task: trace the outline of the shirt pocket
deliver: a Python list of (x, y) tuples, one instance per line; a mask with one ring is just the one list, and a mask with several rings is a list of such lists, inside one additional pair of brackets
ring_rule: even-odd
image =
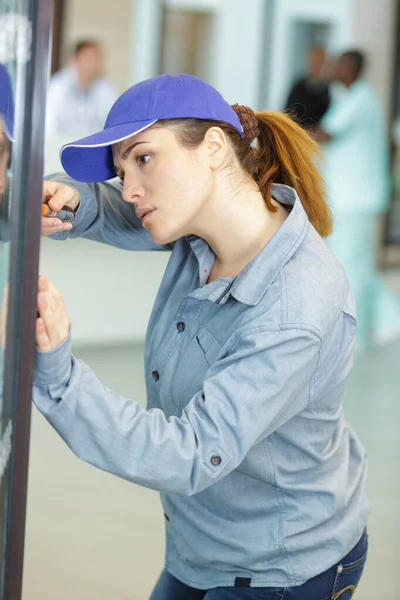
[(201, 325), (193, 335), (188, 344), (183, 347), (179, 357), (179, 363), (172, 384), (172, 399), (182, 410), (188, 404), (195, 394), (202, 390), (204, 380), (208, 370), (219, 358), (221, 353), (222, 345), (214, 336), (211, 332)]
[(209, 367), (216, 361), (219, 354), (221, 350), (222, 345), (214, 336), (210, 331), (201, 325), (194, 338), (194, 343), (195, 341), (197, 351), (207, 364)]

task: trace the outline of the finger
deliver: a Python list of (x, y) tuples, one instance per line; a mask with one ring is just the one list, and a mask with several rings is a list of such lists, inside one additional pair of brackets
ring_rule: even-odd
[(41, 220), (43, 228), (44, 227), (58, 227), (62, 225), (64, 223), (59, 219), (60, 218), (43, 216)]
[(44, 182), (43, 180), (43, 195), (42, 193), (43, 202), (46, 202), (57, 193), (57, 190), (59, 186), (59, 183), (54, 181), (49, 181), (45, 180)]
[(51, 328), (57, 323), (60, 316), (58, 313), (60, 312), (57, 304), (52, 296), (51, 290), (48, 288), (38, 291), (37, 302), (37, 307), (40, 315), (43, 319), (47, 328), (47, 323)]
[(46, 333), (48, 343), (50, 349), (55, 348), (67, 337), (68, 332), (68, 328), (65, 323), (65, 319), (59, 314), (51, 309), (43, 298), (41, 296), (38, 300), (38, 309), (43, 327), (42, 331)]
[(62, 296), (60, 292), (52, 282), (42, 273), (40, 272), (38, 282), (38, 291), (44, 293), (43, 295), (47, 305), (47, 307), (53, 310), (57, 308), (62, 300), (61, 307), (63, 307), (63, 300)]
[(48, 288), (48, 280), (46, 276), (43, 273), (39, 273), (38, 282), (38, 290), (43, 291)]
[[(71, 223), (62, 223), (59, 219), (55, 219), (46, 217), (42, 217), (41, 226), (41, 234), (44, 236), (49, 236), (59, 232), (68, 231), (73, 227)], [(53, 224), (47, 222), (52, 220)], [(54, 224), (57, 223), (59, 224)]]
[(53, 312), (57, 319), (58, 327), (58, 338), (55, 340), (57, 344), (64, 340), (67, 336), (69, 331), (70, 325), (69, 319), (65, 304), (64, 299), (60, 291), (50, 282), (51, 300), (51, 308)]
[(36, 344), (38, 348), (42, 351), (50, 351), (52, 348), (44, 323), (42, 318), (36, 318)]
[(37, 304), (40, 316), (43, 320), (44, 326), (52, 348), (54, 348), (64, 341), (68, 335), (70, 325), (63, 298), (58, 289), (45, 276), (41, 274), (39, 278), (38, 287), (38, 295)]
[(75, 189), (67, 185), (56, 182), (44, 182), (44, 201), (48, 203), (51, 209), (55, 211), (61, 210), (65, 205), (75, 209), (79, 201), (79, 194)]

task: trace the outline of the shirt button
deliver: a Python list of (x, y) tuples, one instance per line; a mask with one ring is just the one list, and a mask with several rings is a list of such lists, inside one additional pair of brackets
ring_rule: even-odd
[(153, 379), (156, 381), (158, 381), (160, 376), (159, 375), (158, 371), (154, 370), (152, 373)]
[(178, 332), (183, 332), (185, 329), (185, 323), (183, 322), (178, 322), (177, 325)]
[(213, 455), (210, 460), (211, 464), (214, 466), (219, 466), (221, 462), (222, 459), (221, 458), (219, 455)]

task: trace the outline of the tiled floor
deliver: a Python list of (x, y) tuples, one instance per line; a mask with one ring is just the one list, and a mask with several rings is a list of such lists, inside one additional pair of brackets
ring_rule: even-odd
[[(164, 524), (160, 504), (156, 493), (125, 482), (93, 468), (75, 458), (35, 409), (33, 416), (24, 590), (23, 600), (146, 600), (163, 564), (164, 540)], [(370, 460), (369, 494), (372, 507), (369, 527), (370, 535), (370, 555), (365, 574), (356, 595), (357, 600), (399, 600), (400, 596), (399, 468), (400, 446), (397, 440), (400, 417), (400, 341), (382, 349), (372, 349), (357, 361), (349, 382), (345, 404), (346, 417), (368, 448)], [(90, 364), (105, 384), (128, 397), (134, 397), (144, 404), (145, 396), (141, 347), (79, 349), (76, 353)]]

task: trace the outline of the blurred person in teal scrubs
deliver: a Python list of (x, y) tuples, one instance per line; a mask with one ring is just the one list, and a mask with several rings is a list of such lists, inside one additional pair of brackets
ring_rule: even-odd
[(366, 60), (361, 52), (355, 50), (343, 53), (337, 61), (333, 71), (334, 84), (331, 104), (321, 121), (316, 135), (323, 144), (323, 157), (322, 168), (334, 221), (334, 230), (327, 242), (347, 272), (356, 299), (358, 328), (357, 339), (358, 350), (364, 349), (371, 340), (380, 343), (386, 343), (400, 334), (400, 302), (394, 291), (387, 286), (377, 270), (375, 258), (375, 244), (377, 229), (377, 217), (387, 211), (390, 197), (389, 145), (383, 117), (378, 100), (372, 88), (362, 76)]

